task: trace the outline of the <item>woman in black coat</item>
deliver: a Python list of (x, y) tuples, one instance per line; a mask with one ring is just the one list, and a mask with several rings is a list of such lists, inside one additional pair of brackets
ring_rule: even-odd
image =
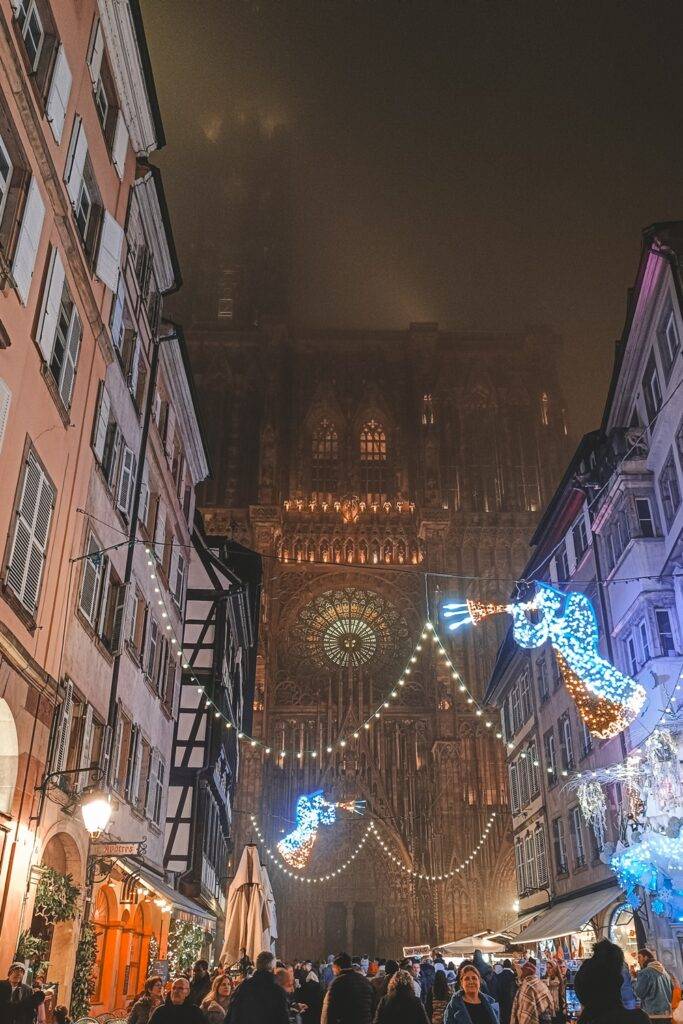
[(307, 1009), (301, 1013), (302, 1024), (320, 1024), (324, 993), (315, 973), (311, 970), (303, 983), (295, 993), (295, 1002), (306, 1005)]
[(399, 970), (392, 977), (389, 982), (387, 995), (382, 998), (377, 1008), (373, 1024), (429, 1024), (423, 1005), (414, 993), (413, 978), (407, 971)]

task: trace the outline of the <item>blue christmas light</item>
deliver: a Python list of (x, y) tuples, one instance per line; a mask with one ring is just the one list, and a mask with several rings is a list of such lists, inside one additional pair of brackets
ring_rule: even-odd
[(296, 828), (276, 844), (282, 859), (292, 866), (301, 869), (308, 864), (320, 825), (332, 825), (336, 819), (336, 809), (340, 808), (354, 813), (363, 814), (365, 807), (365, 801), (353, 801), (342, 803), (330, 803), (324, 799), (323, 790), (319, 790), (313, 793), (300, 796), (297, 802), (295, 816)]
[(638, 889), (643, 889), (653, 896), (651, 907), (656, 914), (678, 920), (683, 913), (683, 846), (681, 839), (646, 830), (639, 838), (638, 842), (614, 854), (610, 863), (626, 893), (629, 903), (636, 909), (640, 904)]

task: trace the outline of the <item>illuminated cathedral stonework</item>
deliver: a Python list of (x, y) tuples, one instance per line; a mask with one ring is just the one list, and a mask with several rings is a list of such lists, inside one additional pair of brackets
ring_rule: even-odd
[[(500, 600), (526, 561), (528, 540), (566, 456), (556, 363), (557, 339), (546, 334), (491, 335), (442, 333), (432, 324), (413, 325), (406, 331), (300, 331), (274, 325), (250, 332), (223, 330), (214, 322), (188, 332), (212, 452), (213, 478), (199, 500), (207, 532), (231, 536), (265, 555), (260, 647), (253, 731), (272, 747), (271, 757), (243, 747), (234, 828), (235, 850), (254, 838), (249, 816), (255, 813), (272, 849), (293, 824), (297, 797), (320, 788), (334, 801), (366, 799), (368, 812), (405, 865), (432, 876), (451, 871), (475, 847), (493, 811), (499, 811), (492, 835), (467, 871), (446, 883), (426, 883), (404, 874), (370, 841), (348, 870), (320, 886), (293, 882), (270, 865), (279, 921), (279, 951), (286, 957), (315, 956), (338, 950), (394, 956), (404, 944), (443, 942), (511, 920), (515, 889), (503, 747), (468, 706), (432, 644), (425, 641), (404, 688), (367, 730), (362, 724), (394, 685), (429, 618), (436, 624), (455, 664), (475, 692), (482, 694), (505, 623), (451, 637), (438, 621), (437, 606), (447, 596)], [(351, 815), (321, 831), (308, 869), (323, 876), (355, 848), (368, 822)], [(329, 755), (326, 747), (357, 730), (360, 737)]]

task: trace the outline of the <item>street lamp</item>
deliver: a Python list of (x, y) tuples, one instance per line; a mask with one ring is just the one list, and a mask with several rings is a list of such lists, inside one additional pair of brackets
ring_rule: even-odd
[(91, 838), (95, 838), (105, 831), (111, 818), (112, 812), (111, 802), (107, 793), (102, 790), (94, 790), (81, 802), (81, 811), (85, 827)]

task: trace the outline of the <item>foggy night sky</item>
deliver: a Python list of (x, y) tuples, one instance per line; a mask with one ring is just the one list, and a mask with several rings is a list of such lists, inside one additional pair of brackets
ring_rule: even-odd
[(626, 290), (636, 276), (641, 229), (652, 222), (683, 217), (683, 133), (681, 129), (683, 12), (680, 1), (547, 0), (414, 0), (141, 0), (167, 141), (166, 149), (152, 158), (162, 169), (180, 261), (186, 280), (193, 218), (217, 202), (217, 185), (195, 173), (206, 148), (218, 147), (227, 169), (231, 158), (230, 122), (242, 111), (255, 112), (265, 125), (285, 124), (293, 139), (291, 209), (293, 232), (291, 318), (294, 323), (323, 327), (406, 327), (411, 320), (437, 320), (441, 327), (466, 330), (514, 330), (542, 322), (565, 337), (564, 384), (572, 436), (599, 425), (612, 362), (613, 344), (624, 324)]

